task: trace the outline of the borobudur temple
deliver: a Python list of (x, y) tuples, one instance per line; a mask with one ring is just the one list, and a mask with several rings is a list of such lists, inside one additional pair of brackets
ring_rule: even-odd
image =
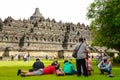
[(58, 54), (59, 57), (65, 54), (67, 54), (71, 55), (70, 53), (73, 51), (74, 47), (74, 46), (78, 41), (81, 37), (85, 38), (87, 42), (91, 41), (91, 33), (89, 28), (88, 25), (86, 27), (84, 24), (76, 23), (78, 24), (68, 23), (70, 22), (63, 23), (62, 21), (56, 22), (55, 19), (51, 19), (49, 18), (45, 19), (39, 11), (39, 8), (37, 8), (36, 7), (35, 12), (28, 20), (24, 19), (23, 20), (19, 19), (20, 20), (15, 20), (11, 17), (6, 18), (3, 22), (1, 18), (0, 21), (0, 56), (8, 56), (20, 53), (29, 53), (33, 56), (42, 56), (49, 55)]

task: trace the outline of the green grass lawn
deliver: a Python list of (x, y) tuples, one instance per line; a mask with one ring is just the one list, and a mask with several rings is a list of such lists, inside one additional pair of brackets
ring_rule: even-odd
[[(0, 80), (120, 80), (120, 66), (118, 65), (113, 65), (113, 68), (112, 73), (113, 73), (115, 77), (107, 77), (107, 73), (106, 75), (100, 75), (100, 73), (95, 63), (96, 62), (93, 62), (94, 70), (94, 71), (91, 76), (87, 77), (82, 76), (78, 77), (77, 75), (69, 76), (56, 76), (55, 74), (45, 75), (37, 76), (25, 77), (21, 77), (16, 75), (18, 69), (26, 70), (30, 69), (32, 64), (33, 64), (34, 61), (22, 62), (24, 61), (0, 61)], [(41, 60), (44, 62), (45, 66), (46, 66), (50, 64), (51, 64), (52, 61)], [(63, 60), (59, 60), (59, 62), (62, 68), (63, 64)], [(70, 61), (75, 65), (75, 61), (74, 60)]]

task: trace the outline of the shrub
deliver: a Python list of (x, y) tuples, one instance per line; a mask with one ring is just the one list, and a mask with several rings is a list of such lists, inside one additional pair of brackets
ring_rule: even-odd
[(118, 56), (114, 58), (113, 59), (114, 64), (115, 63), (119, 63), (120, 65), (120, 53), (118, 53)]
[(114, 52), (107, 52), (108, 56), (113, 57), (114, 57)]

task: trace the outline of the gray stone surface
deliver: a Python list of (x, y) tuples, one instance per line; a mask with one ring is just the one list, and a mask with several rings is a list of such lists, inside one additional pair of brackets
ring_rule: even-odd
[(21, 20), (15, 20), (11, 17), (6, 18), (3, 22), (0, 18), (0, 50), (3, 51), (7, 48), (12, 51), (32, 51), (49, 50), (53, 51), (66, 50), (73, 50), (74, 46), (78, 41), (79, 38), (81, 37), (85, 38), (87, 42), (91, 41), (91, 33), (89, 27), (79, 23), (78, 24), (68, 23), (62, 23), (62, 21), (58, 22), (55, 21), (55, 19), (50, 20), (52, 19), (49, 18), (45, 19), (39, 11), (39, 8), (36, 8), (35, 12), (30, 18), (30, 20), (25, 20), (27, 19)]

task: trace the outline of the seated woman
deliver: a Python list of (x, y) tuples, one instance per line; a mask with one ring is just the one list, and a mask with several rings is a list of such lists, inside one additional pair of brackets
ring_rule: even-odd
[(20, 75), (21, 73), (21, 77), (30, 76), (34, 76), (46, 74), (52, 74), (56, 73), (56, 69), (58, 69), (58, 67), (54, 61), (52, 64), (42, 69), (39, 69), (35, 71), (31, 72), (27, 71), (23, 71), (19, 69), (17, 73), (17, 75)]
[(64, 63), (63, 70), (66, 76), (67, 75), (74, 75), (72, 74), (76, 73), (75, 69), (72, 63), (67, 60), (65, 60)]
[(58, 59), (54, 59), (53, 63), (54, 62), (55, 65), (56, 63), (56, 68), (59, 68), (60, 66), (59, 61), (58, 63)]

